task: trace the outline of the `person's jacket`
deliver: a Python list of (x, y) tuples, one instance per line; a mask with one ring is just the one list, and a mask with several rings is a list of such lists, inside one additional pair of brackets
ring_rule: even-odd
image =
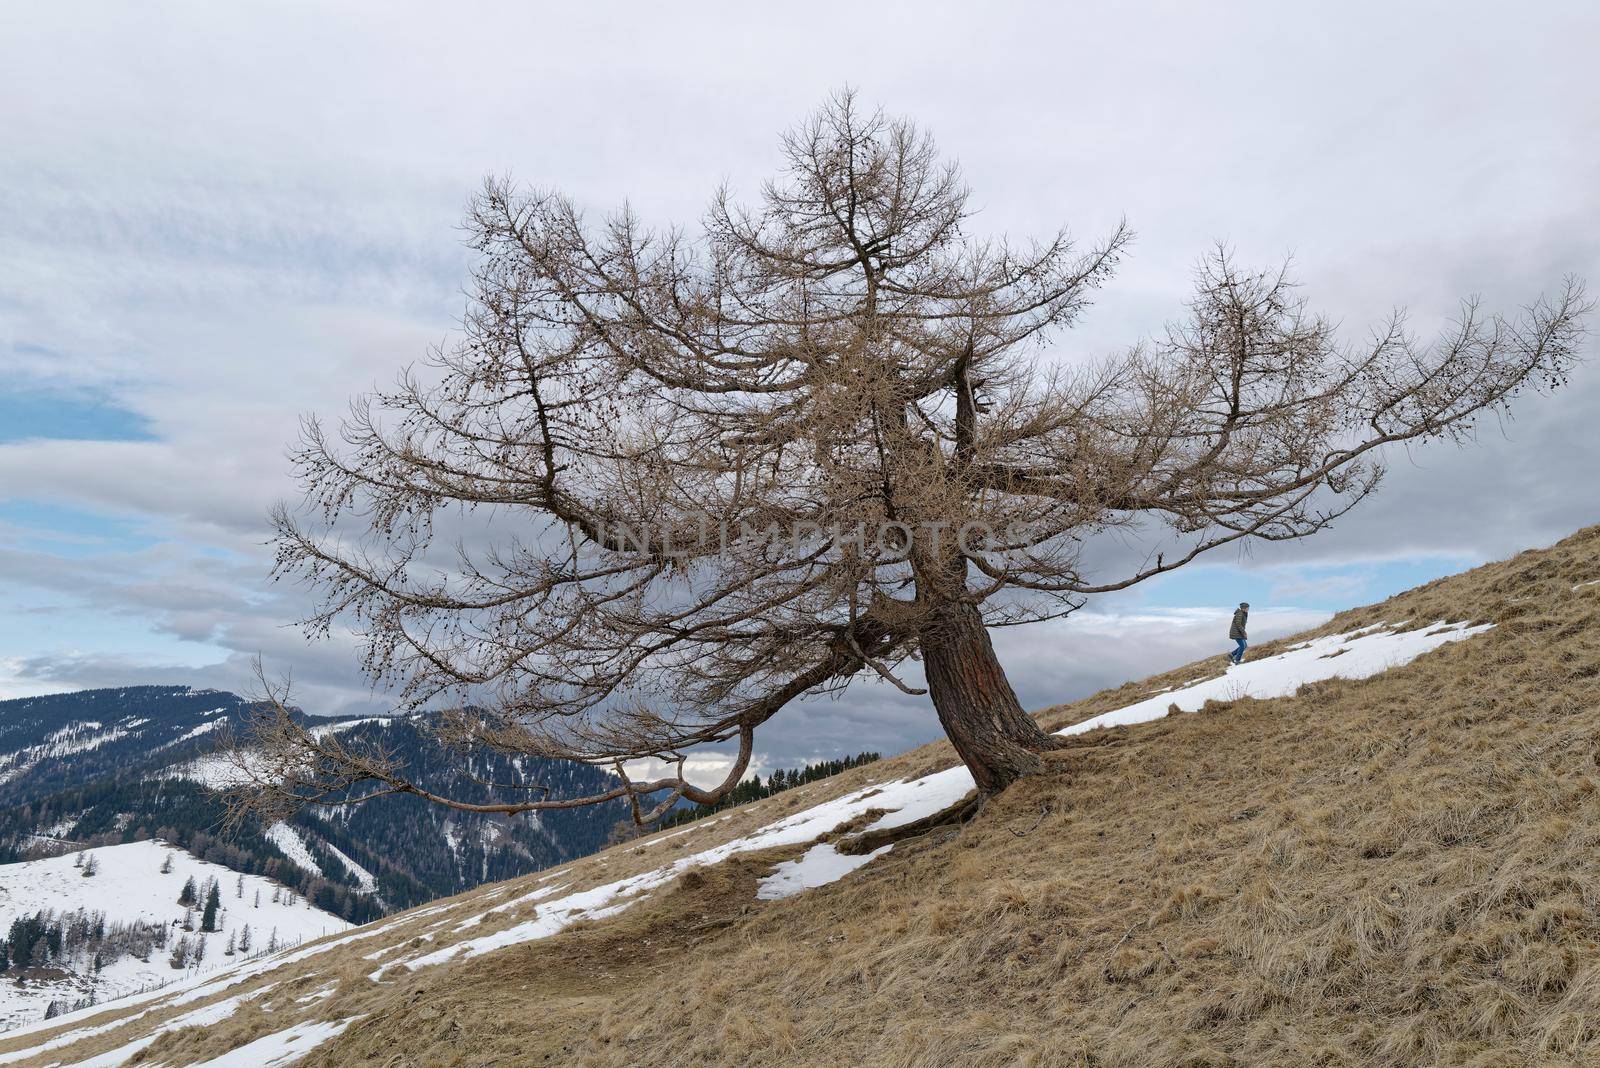
[(1243, 608), (1238, 608), (1233, 615), (1229, 636), (1230, 640), (1236, 640), (1247, 639), (1246, 627), (1248, 610)]

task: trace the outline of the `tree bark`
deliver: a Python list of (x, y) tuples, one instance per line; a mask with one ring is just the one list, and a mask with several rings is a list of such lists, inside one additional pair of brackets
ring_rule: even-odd
[(944, 730), (972, 773), (980, 794), (995, 794), (1021, 777), (1038, 771), (1042, 763), (1038, 753), (1052, 747), (1053, 739), (1023, 710), (998, 660), (977, 606), (954, 602), (939, 610), (920, 640), (929, 692)]

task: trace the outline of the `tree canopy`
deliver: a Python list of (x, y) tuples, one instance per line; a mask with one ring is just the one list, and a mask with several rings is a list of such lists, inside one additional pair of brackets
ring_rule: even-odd
[[(1459, 440), (1525, 388), (1559, 386), (1576, 356), (1587, 304), (1577, 281), (1505, 318), (1468, 301), (1440, 336), (1419, 340), (1399, 312), (1356, 341), (1311, 310), (1285, 269), (1248, 270), (1221, 246), (1202, 258), (1184, 315), (1128, 350), (1092, 361), (1056, 359), (1050, 345), (1079, 317), (1130, 247), (1126, 226), (1084, 244), (1063, 231), (1025, 242), (977, 235), (962, 174), (913, 123), (866, 110), (842, 93), (781, 139), (785, 168), (750, 206), (719, 190), (698, 229), (649, 227), (628, 209), (591, 223), (567, 196), (489, 180), (466, 219), (477, 258), (461, 338), (388, 391), (359, 399), (337, 433), (310, 419), (294, 460), (306, 500), (274, 513), (279, 573), (309, 582), (322, 596), (310, 632), (347, 628), (362, 639), (367, 672), (410, 705), (455, 707), (440, 728), (453, 745), (603, 763), (617, 771), (616, 787), (587, 798), (557, 798), (528, 782), (514, 798), (474, 806), (419, 790), (393, 758), (306, 730), (280, 709), (259, 724), (238, 797), (263, 814), (403, 792), (469, 807), (519, 811), (630, 797), (645, 820), (679, 801), (714, 804), (745, 777), (760, 726), (793, 702), (871, 677), (929, 697), (982, 791), (1003, 789), (1054, 743), (1022, 710), (991, 647), (987, 628), (1045, 620), (1239, 541), (1299, 539), (1322, 530), (1380, 486), (1385, 446), (1429, 439)], [(737, 754), (723, 783), (698, 787), (684, 775), (686, 752), (709, 743), (734, 743)], [(1154, 546), (1149, 555), (1105, 572), (1088, 549), (1109, 532), (1133, 532)], [(630, 778), (628, 764), (651, 757), (670, 769), (655, 778)], [(925, 687), (903, 672), (920, 659)]]

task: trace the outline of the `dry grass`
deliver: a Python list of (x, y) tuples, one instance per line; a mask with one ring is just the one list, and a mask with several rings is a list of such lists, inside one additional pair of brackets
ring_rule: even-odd
[[(326, 1066), (850, 1064), (900, 1066), (1547, 1065), (1600, 1064), (1600, 586), (1571, 587), (1600, 577), (1600, 527), (1550, 548), (1441, 581), (1336, 619), (1329, 632), (1386, 620), (1493, 619), (1497, 628), (1369, 680), (1317, 682), (1290, 699), (1237, 701), (1113, 733), (1118, 744), (1070, 749), (1052, 757), (1050, 771), (1007, 791), (967, 826), (906, 842), (845, 881), (777, 904), (754, 901), (754, 884), (784, 852), (752, 853), (690, 875), (617, 917), (487, 956), (373, 985), (361, 955), (427, 930), (439, 916), (404, 921), (403, 936), (376, 937), (307, 961), (265, 999), (221, 1027), (164, 1035), (143, 1059), (173, 1065), (199, 1060), (304, 1017), (365, 1017), (302, 1064)], [(554, 880), (577, 888), (645, 869), (868, 782), (939, 769), (952, 761), (942, 743), (764, 802), (713, 828), (621, 848), (566, 868)], [(1040, 714), (1055, 728), (1214, 671), (1220, 658)], [(531, 886), (527, 881), (463, 897), (450, 923)], [(164, 1013), (73, 1048), (78, 1056), (126, 1043)], [(336, 997), (302, 1008), (292, 998), (341, 977)], [(470, 933), (514, 922), (509, 914)]]

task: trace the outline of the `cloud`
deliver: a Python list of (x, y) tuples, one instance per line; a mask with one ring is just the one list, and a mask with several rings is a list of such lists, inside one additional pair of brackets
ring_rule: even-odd
[[(1401, 303), (1424, 330), (1476, 292), (1493, 308), (1515, 308), (1573, 271), (1600, 282), (1600, 233), (1592, 225), (1600, 174), (1600, 84), (1587, 74), (1600, 8), (1574, 1), (1515, 14), (1485, 4), (1442, 22), (1436, 11), (1355, 4), (1324, 12), (1263, 3), (1230, 7), (1016, 6), (814, 4), (788, 13), (746, 5), (385, 5), (382, 11), (113, 3), (27, 6), (0, 37), (0, 120), (10, 135), (0, 162), (0, 370), (14, 386), (0, 458), (0, 694), (151, 679), (245, 688), (253, 656), (294, 671), (304, 703), (324, 712), (382, 706), (360, 674), (349, 636), (309, 645), (291, 625), (307, 608), (304, 590), (267, 582), (266, 509), (293, 490), (283, 452), (305, 410), (330, 415), (451, 335), (469, 256), (457, 227), (462, 205), (485, 173), (568, 189), (596, 216), (627, 199), (649, 221), (693, 223), (720, 180), (748, 196), (777, 161), (775, 135), (841, 84), (921, 120), (964, 165), (980, 208), (972, 232), (1038, 234), (1064, 222), (1089, 239), (1127, 215), (1140, 235), (1132, 257), (1080, 326), (1039, 358), (1069, 364), (1117, 350), (1181, 314), (1195, 256), (1220, 237), (1252, 263), (1295, 253), (1307, 297), (1356, 336)], [(1546, 543), (1600, 517), (1593, 463), (1600, 369), (1588, 364), (1554, 397), (1524, 397), (1507, 427), (1486, 426), (1476, 444), (1395, 453), (1386, 491), (1316, 541), (1223, 554), (1193, 575), (1098, 600), (1065, 622), (1001, 633), (1001, 653), (1026, 704), (1044, 706), (1215, 651), (1215, 612), (1244, 596), (1316, 619), (1343, 596), (1369, 598), (1428, 574)], [(866, 747), (891, 752), (938, 733), (929, 706), (879, 685), (786, 711), (765, 734), (772, 766)], [(1106, 546), (1108, 561), (1147, 547)]]

